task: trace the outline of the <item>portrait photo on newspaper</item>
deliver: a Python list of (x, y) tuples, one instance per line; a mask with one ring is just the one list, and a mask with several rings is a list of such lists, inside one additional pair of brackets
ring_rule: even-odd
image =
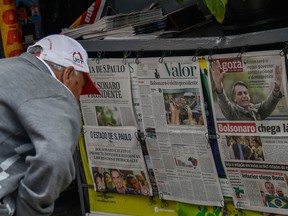
[(286, 72), (285, 65), (281, 56), (277, 53), (273, 55), (265, 52), (266, 56), (261, 52), (255, 53), (256, 52), (244, 55), (241, 58), (237, 57), (231, 57), (223, 55), (220, 57), (215, 57), (210, 63), (210, 77), (213, 100), (215, 111), (216, 119), (220, 121), (257, 121), (272, 120), (287, 119), (288, 115), (288, 111), (285, 96), (286, 82), (282, 82), (286, 79)]

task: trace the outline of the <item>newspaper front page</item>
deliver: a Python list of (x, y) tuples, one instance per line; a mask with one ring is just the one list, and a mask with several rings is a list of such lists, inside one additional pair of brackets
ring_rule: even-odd
[[(265, 205), (259, 197), (259, 192), (255, 192), (256, 188), (260, 191), (258, 183), (252, 184), (252, 179), (244, 177), (243, 173), (254, 175), (259, 178), (262, 174), (267, 176), (266, 181), (273, 184), (275, 191), (277, 186), (286, 191), (287, 185), (285, 178), (285, 170), (274, 170), (272, 164), (277, 168), (277, 164), (283, 164), (284, 168), (288, 164), (287, 125), (288, 116), (287, 101), (287, 81), (285, 64), (284, 59), (279, 50), (274, 51), (256, 52), (245, 53), (240, 57), (235, 54), (231, 54), (215, 55), (209, 63), (209, 84), (211, 93), (216, 132), (219, 138), (218, 143), (222, 160), (232, 187), (234, 204), (247, 209), (264, 211), (274, 213), (284, 213), (288, 206), (282, 205), (277, 201), (278, 205)], [(262, 185), (263, 192), (268, 193), (268, 189)], [(268, 168), (264, 172), (262, 168)], [(273, 180), (274, 176), (278, 177)]]
[(84, 125), (103, 126), (136, 126), (137, 124), (133, 108), (131, 92), (130, 73), (133, 69), (130, 63), (123, 62), (123, 59), (89, 59), (90, 76), (100, 91), (102, 95), (82, 95), (80, 98), (81, 109), (83, 116)]
[(94, 187), (96, 191), (126, 194), (133, 194), (151, 196), (152, 194), (152, 189), (146, 167), (141, 147), (137, 138), (137, 128), (133, 126), (111, 127), (103, 126), (105, 127), (95, 126), (84, 126), (84, 135), (88, 160), (91, 171), (91, 175), (93, 178)]
[(159, 192), (159, 198), (164, 199), (196, 204), (220, 206), (223, 199), (212, 154), (205, 136), (207, 132), (207, 128), (200, 77), (199, 66), (197, 62), (192, 62), (191, 57), (168, 57), (163, 59), (155, 58), (143, 58), (137, 65), (137, 70), (139, 97), (139, 101), (143, 126), (146, 138), (147, 147), (153, 168)]

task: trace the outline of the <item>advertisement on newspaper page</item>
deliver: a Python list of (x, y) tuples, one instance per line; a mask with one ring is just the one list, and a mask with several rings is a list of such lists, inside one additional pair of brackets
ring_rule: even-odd
[[(285, 170), (278, 170), (278, 164), (283, 164), (284, 169), (288, 161), (286, 152), (288, 151), (287, 138), (287, 121), (288, 117), (287, 100), (287, 81), (285, 63), (283, 56), (277, 51), (253, 52), (243, 54), (240, 59), (236, 54), (229, 54), (213, 56), (213, 60), (209, 62), (209, 84), (212, 101), (215, 126), (218, 139), (218, 145), (225, 169), (232, 188), (234, 204), (246, 209), (257, 210), (278, 213), (283, 213), (283, 210), (260, 205), (264, 198), (259, 200), (255, 198), (260, 194), (255, 192), (255, 188), (250, 181), (247, 183), (247, 178), (242, 174), (252, 172), (256, 180), (257, 177), (263, 174), (269, 180), (275, 180), (275, 191), (276, 185), (281, 186), (285, 189), (287, 185), (285, 181)], [(258, 188), (262, 185), (257, 182)], [(265, 189), (265, 185), (261, 186)]]
[(93, 179), (94, 187), (96, 191), (126, 194), (134, 194), (147, 196), (152, 195), (152, 188), (150, 182), (141, 147), (137, 138), (137, 128), (133, 126), (111, 127), (88, 126), (84, 126), (84, 135), (88, 160), (91, 171), (91, 175)]
[(288, 208), (288, 165), (281, 163), (250, 162), (244, 161), (226, 161), (225, 164), (227, 169), (227, 173), (231, 183), (231, 185), (234, 195), (233, 197), (235, 206), (239, 208), (249, 209), (254, 210), (273, 213), (280, 214), (287, 214)]
[(80, 96), (81, 110), (83, 114), (84, 125), (101, 126), (136, 126), (137, 124), (133, 108), (131, 92), (130, 73), (133, 68), (130, 63), (123, 63), (123, 59), (89, 59), (90, 76), (100, 91), (101, 95), (84, 95)]
[(162, 199), (171, 200), (202, 205), (209, 205), (220, 206), (223, 198), (211, 150), (206, 138), (207, 128), (203, 95), (201, 87), (200, 72), (198, 62), (193, 62), (190, 57), (167, 57), (163, 59), (155, 58), (142, 58), (140, 63), (137, 66), (138, 88), (142, 113), (143, 126), (145, 134), (147, 147), (153, 168), (159, 192), (159, 197)]

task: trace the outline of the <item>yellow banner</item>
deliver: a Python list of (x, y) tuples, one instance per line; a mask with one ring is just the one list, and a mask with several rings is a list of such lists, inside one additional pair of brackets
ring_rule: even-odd
[(16, 7), (15, 0), (0, 0), (0, 15), (1, 13), (0, 21), (1, 31), (2, 41), (4, 52), (5, 57), (11, 57), (20, 55), (23, 51), (20, 28), (18, 20)]

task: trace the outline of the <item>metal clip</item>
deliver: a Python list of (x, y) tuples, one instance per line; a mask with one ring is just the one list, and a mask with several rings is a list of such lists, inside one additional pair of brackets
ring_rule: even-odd
[(209, 137), (209, 135), (206, 131), (205, 136), (207, 143), (206, 148), (209, 149), (211, 148), (210, 143), (211, 143)]
[(239, 202), (236, 203), (236, 208), (240, 215), (241, 216), (246, 216), (245, 212), (243, 210), (241, 207), (241, 203)]
[(162, 55), (159, 59), (159, 63), (163, 63), (164, 58), (170, 55), (171, 55), (171, 51), (170, 50), (168, 51), (164, 51), (163, 50)]
[(97, 52), (97, 56), (96, 63), (99, 64), (100, 63), (100, 59), (104, 56), (105, 52), (106, 51), (99, 51)]
[(164, 193), (160, 193), (159, 196), (161, 203), (161, 208), (168, 207), (168, 203), (165, 199), (164, 201), (163, 194)]
[(250, 45), (245, 44), (247, 45), (245, 45), (242, 47), (240, 52), (238, 53), (237, 58), (240, 59), (242, 58), (243, 53), (244, 53), (248, 50), (249, 46)]
[(284, 55), (288, 53), (288, 41), (286, 41), (285, 43), (284, 41), (284, 46), (282, 50), (281, 50), (279, 54), (281, 55), (279, 56), (286, 56)]
[(208, 57), (208, 61), (211, 62), (213, 61), (212, 57), (213, 53), (214, 55), (218, 49), (218, 48), (219, 47), (215, 46), (211, 49), (210, 50)]
[(136, 56), (135, 63), (138, 64), (140, 63), (140, 60), (139, 59), (143, 54), (144, 49), (140, 49), (142, 50), (136, 52)]
[(82, 127), (80, 130), (80, 134), (83, 135), (88, 131)]
[(192, 58), (192, 61), (195, 62), (197, 61), (197, 58), (201, 53), (203, 49), (202, 47), (198, 47), (195, 51), (195, 53)]
[(125, 66), (127, 62), (127, 57), (130, 56), (131, 52), (132, 51), (125, 51), (123, 54), (123, 58), (122, 62)]

